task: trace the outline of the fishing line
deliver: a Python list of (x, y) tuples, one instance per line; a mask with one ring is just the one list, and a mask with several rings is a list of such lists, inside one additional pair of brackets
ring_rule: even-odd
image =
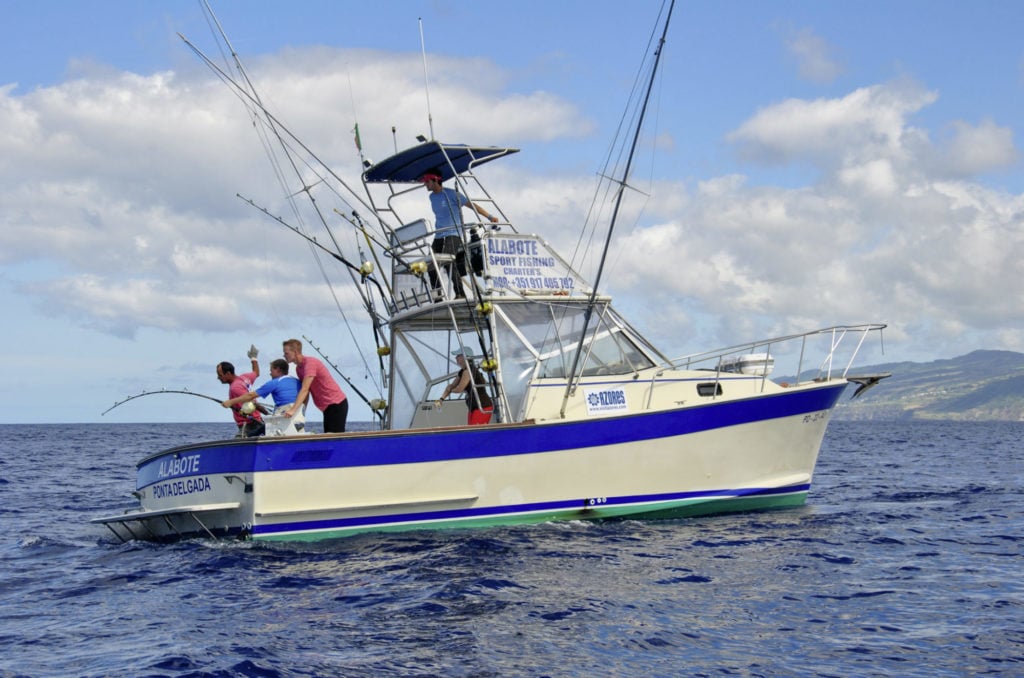
[[(332, 251), (313, 237), (303, 232), (297, 227), (287, 223), (284, 219), (279, 216), (271, 214), (266, 208), (256, 204), (253, 200), (238, 194), (237, 197), (287, 228), (294, 233), (306, 240), (319, 266), (338, 311), (342, 317), (356, 350), (368, 373), (372, 372), (361, 349), (360, 344), (353, 331), (352, 326), (347, 317), (323, 264), (320, 250), (330, 254), (332, 258), (344, 266), (364, 303), (368, 303), (368, 293), (363, 292), (363, 286), (356, 282), (354, 272), (359, 272), (360, 268), (345, 258), (343, 253)], [(376, 278), (367, 275), (367, 279), (377, 286), (379, 292), (383, 298), (384, 292)], [(373, 382), (379, 393), (383, 393), (383, 388), (380, 383)], [(372, 321), (376, 323), (376, 317), (371, 317)]]
[[(302, 181), (302, 176), (296, 160), (297, 153), (282, 135), (286, 135), (301, 149), (362, 204), (366, 204), (348, 185), (270, 113), (261, 100), (239, 59), (226, 36), (221, 30), (221, 38), (230, 50), (236, 67), (245, 83), (245, 88), (228, 75), (179, 33), (183, 41), (239, 96), (247, 100), (246, 107), (253, 115), (253, 123), (257, 130), (269, 129), (269, 133), (276, 139), (295, 175)], [(325, 181), (325, 177), (313, 168), (307, 160), (298, 160), (320, 180), (313, 184), (304, 184), (301, 190), (286, 197), (298, 222), (304, 225), (300, 210), (294, 200), (296, 193), (305, 193), (313, 209), (338, 252), (342, 250), (316, 200), (311, 191), (312, 186)], [(317, 250), (311, 246), (311, 250), (337, 308), (364, 363), (366, 359), (354, 334), (349, 320), (346, 315)], [(268, 138), (260, 135), (266, 152), (282, 187), (286, 186), (282, 169)], [(355, 285), (361, 297), (364, 293), (362, 286)], [(354, 275), (350, 269), (349, 273), (352, 283), (356, 283)], [(350, 207), (350, 203), (342, 198), (343, 202)], [(334, 190), (335, 195), (341, 196)]]
[(427, 63), (422, 18), (418, 18), (420, 38), (421, 42), (421, 52), (425, 87), (426, 103), (428, 118), (428, 124), (431, 141), (435, 138), (434, 133), (432, 115), (430, 106), (429, 85), (427, 70)]

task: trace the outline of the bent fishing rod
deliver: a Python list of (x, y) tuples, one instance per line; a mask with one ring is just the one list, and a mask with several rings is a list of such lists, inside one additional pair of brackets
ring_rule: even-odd
[(118, 402), (100, 414), (101, 416), (121, 405), (138, 398), (145, 396), (161, 394), (177, 394), (188, 395), (202, 398), (216, 402), (219, 406), (224, 400), (203, 394), (190, 391), (186, 389), (162, 389), (158, 391), (144, 391), (138, 394), (126, 398)]

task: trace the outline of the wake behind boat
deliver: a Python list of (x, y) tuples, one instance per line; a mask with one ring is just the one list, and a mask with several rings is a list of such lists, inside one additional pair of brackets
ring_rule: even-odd
[[(379, 430), (358, 433), (275, 435), (209, 442), (157, 452), (139, 462), (135, 494), (140, 505), (125, 514), (96, 518), (122, 540), (232, 536), (268, 540), (312, 540), (373, 531), (516, 524), (554, 520), (682, 516), (803, 505), (830, 415), (851, 380), (878, 380), (882, 375), (847, 375), (866, 337), (885, 328), (880, 324), (841, 326), (745, 343), (675, 359), (658, 350), (622, 317), (604, 295), (542, 237), (514, 224), (478, 175), (482, 166), (517, 153), (517, 149), (425, 140), (364, 169), (359, 203), (372, 222), (364, 225), (377, 258), (391, 269), (382, 285), (364, 260), (359, 266), (361, 290), (373, 323), (388, 394), (378, 405)], [(409, 192), (422, 190), (421, 178), (433, 173), (490, 216), (460, 225), (461, 251), (434, 251), (434, 228), (424, 220), (402, 216)], [(490, 424), (466, 425), (467, 404), (449, 397), (454, 352), (475, 363), (468, 390), (494, 405)], [(793, 375), (774, 382), (771, 374)]]

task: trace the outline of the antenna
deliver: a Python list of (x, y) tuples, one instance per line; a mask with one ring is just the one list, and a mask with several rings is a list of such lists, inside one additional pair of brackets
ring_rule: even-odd
[(421, 16), (418, 20), (421, 43), (421, 50), (423, 66), (428, 119), (428, 126), (430, 130), (431, 139), (434, 139), (434, 133), (432, 121), (432, 116), (430, 108), (429, 89), (429, 84), (427, 76), (427, 67), (425, 45), (423, 34), (423, 24)]

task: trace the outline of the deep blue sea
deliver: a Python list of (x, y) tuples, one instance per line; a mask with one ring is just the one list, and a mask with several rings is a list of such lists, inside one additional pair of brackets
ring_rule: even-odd
[(371, 535), (311, 544), (193, 541), (170, 545), (119, 542), (103, 527), (87, 521), (129, 506), (136, 460), (157, 449), (234, 434), (231, 424), (147, 425), (0, 425), (0, 676), (793, 676), (915, 676), (1024, 675), (1024, 423), (911, 423), (832, 422), (806, 507), (762, 513), (654, 522), (567, 523), (477, 530)]

